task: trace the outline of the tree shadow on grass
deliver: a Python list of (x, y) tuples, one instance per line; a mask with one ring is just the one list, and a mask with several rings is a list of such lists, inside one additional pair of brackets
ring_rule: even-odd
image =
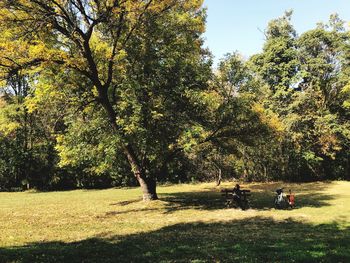
[(320, 182), (304, 183), (297, 183), (279, 182), (261, 183), (257, 183), (250, 185), (249, 186), (250, 189), (260, 191), (276, 191), (274, 190), (283, 187), (287, 192), (290, 188), (291, 189), (295, 192), (307, 192), (311, 191), (311, 192), (328, 190), (327, 189), (332, 186), (332, 182), (326, 181), (318, 181)]
[[(205, 191), (187, 192), (165, 193), (159, 194), (160, 200), (164, 202), (165, 213), (168, 214), (182, 210), (194, 209), (203, 210), (211, 210), (226, 209), (226, 200), (220, 191), (223, 188), (206, 188)], [(286, 185), (286, 189), (292, 188), (294, 193), (296, 193), (296, 205), (295, 209), (306, 207), (316, 207), (330, 206), (329, 201), (337, 197), (335, 196), (324, 194), (326, 188), (330, 184), (320, 183), (313, 183), (306, 186), (304, 184), (298, 185), (296, 184)], [(269, 210), (274, 208), (275, 189), (281, 187), (281, 183), (273, 183), (269, 184), (257, 184), (242, 188), (251, 190), (251, 196), (248, 198), (251, 209), (260, 210)], [(141, 199), (134, 199), (109, 204), (112, 206), (124, 206), (126, 210), (110, 212), (102, 217), (108, 217), (120, 214), (126, 214), (130, 212), (140, 212), (150, 210), (163, 210), (160, 208), (144, 209), (146, 208), (139, 209), (132, 207), (132, 209), (128, 210), (127, 209), (130, 204), (138, 203), (142, 203)]]
[[(295, 207), (292, 209), (298, 209), (306, 207), (312, 207), (319, 208), (319, 207), (330, 206), (329, 201), (334, 199), (335, 197), (331, 195), (328, 195), (320, 193), (309, 193), (307, 194), (297, 194), (295, 197)], [(256, 192), (252, 194), (250, 199), (251, 207), (258, 210), (269, 210), (274, 208), (274, 199), (276, 194), (271, 192)]]
[(274, 205), (274, 199), (276, 195), (276, 189), (283, 187), (285, 194), (288, 194), (290, 188), (295, 195), (296, 209), (306, 207), (317, 207), (330, 206), (329, 201), (334, 199), (337, 197), (334, 195), (326, 194), (327, 190), (330, 186), (330, 183), (326, 182), (306, 183), (301, 184), (276, 182), (275, 183), (265, 184), (266, 183), (251, 185), (250, 187), (252, 194), (251, 202), (254, 208), (258, 209), (265, 210), (271, 209)]
[[(182, 192), (167, 194), (161, 194), (160, 196), (161, 200), (167, 202), (166, 209), (168, 214), (169, 213), (180, 210), (192, 209), (207, 210), (213, 210), (226, 208), (226, 198), (217, 190), (215, 191), (191, 192)], [(329, 201), (335, 198), (334, 196), (315, 191), (315, 193), (310, 192), (306, 193), (301, 193), (296, 195), (296, 205), (295, 209), (306, 207), (317, 207), (330, 206)], [(249, 200), (250, 208), (258, 210), (269, 210), (274, 208), (274, 198), (276, 194), (272, 191), (260, 190), (261, 191), (252, 190), (251, 195), (248, 199)]]
[(180, 192), (168, 194), (161, 194), (159, 198), (167, 203), (166, 207), (167, 213), (169, 213), (180, 210), (193, 209), (208, 210), (212, 210), (221, 209), (225, 207), (225, 200), (220, 193), (212, 191), (205, 191), (201, 192)]
[(118, 206), (126, 206), (133, 203), (137, 203), (142, 201), (142, 198), (137, 198), (139, 199), (134, 199), (122, 201), (114, 203), (109, 204), (111, 205)]
[(161, 209), (157, 208), (143, 208), (139, 209), (134, 209), (119, 211), (110, 211), (106, 213), (103, 215), (96, 216), (97, 219), (105, 219), (110, 217), (114, 217), (115, 216), (124, 214), (133, 213), (137, 212), (138, 213), (154, 211), (158, 211)]
[(0, 262), (350, 262), (350, 228), (342, 228), (336, 223), (313, 225), (290, 220), (277, 222), (270, 218), (256, 217), (249, 219), (210, 223), (197, 222), (168, 226), (152, 232), (106, 238), (93, 238), (73, 243), (53, 242), (28, 244), (28, 246), (0, 248)]

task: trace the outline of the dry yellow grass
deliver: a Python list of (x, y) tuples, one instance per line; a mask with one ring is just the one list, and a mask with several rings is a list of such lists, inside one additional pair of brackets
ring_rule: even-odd
[[(73, 251), (77, 249), (87, 253), (85, 261), (97, 261), (102, 258), (106, 261), (115, 262), (117, 252), (120, 260), (130, 261), (141, 260), (186, 261), (197, 260), (202, 261), (221, 260), (225, 261), (240, 250), (237, 260), (243, 260), (242, 255), (248, 254), (247, 261), (258, 261), (266, 247), (272, 246), (273, 252), (269, 259), (283, 260), (292, 256), (297, 261), (327, 259), (348, 259), (350, 255), (337, 246), (337, 250), (327, 248), (333, 239), (333, 235), (348, 234), (350, 226), (350, 182), (319, 182), (303, 184), (264, 183), (242, 184), (242, 188), (252, 189), (251, 209), (244, 211), (237, 209), (226, 209), (220, 193), (221, 188), (232, 187), (233, 183), (227, 183), (215, 188), (214, 183), (198, 184), (185, 184), (170, 186), (162, 186), (158, 188), (160, 200), (147, 203), (140, 200), (140, 190), (136, 188), (128, 189), (84, 190), (42, 193), (31, 192), (15, 193), (0, 193), (0, 261), (10, 261), (29, 262), (36, 259), (31, 256), (39, 253), (38, 261), (50, 262), (64, 260), (80, 262), (80, 257), (75, 257)], [(296, 192), (296, 210), (274, 210), (273, 205), (274, 190), (281, 186)], [(299, 252), (310, 243), (291, 243), (294, 238), (299, 238), (304, 234), (310, 238), (323, 240), (319, 248), (311, 246), (309, 250), (315, 249), (314, 254)], [(290, 244), (298, 249), (276, 254), (274, 244), (281, 231), (288, 240), (284, 242), (283, 235), (277, 243), (284, 248)], [(250, 243), (261, 239), (264, 234), (267, 244), (262, 246), (255, 244), (255, 248), (250, 251)], [(238, 247), (228, 246), (237, 234), (241, 237)], [(162, 243), (176, 246), (170, 257), (166, 251), (168, 247)], [(337, 242), (350, 241), (341, 235)], [(213, 242), (202, 246), (203, 238)], [(90, 246), (99, 249), (92, 254)], [(191, 247), (194, 243), (200, 247), (195, 250)], [(199, 235), (195, 241), (191, 239)], [(160, 253), (154, 254), (158, 248)]]

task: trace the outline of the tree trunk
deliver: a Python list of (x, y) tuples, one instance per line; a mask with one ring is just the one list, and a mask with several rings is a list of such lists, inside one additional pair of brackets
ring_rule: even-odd
[(212, 160), (213, 165), (214, 163), (215, 168), (219, 169), (218, 170), (218, 175), (216, 179), (216, 186), (219, 186), (221, 184), (222, 176), (222, 171), (218, 163), (214, 160)]
[(222, 172), (220, 168), (218, 168), (218, 177), (216, 182), (216, 186), (219, 186), (221, 184), (222, 176)]
[(140, 176), (140, 177), (137, 178), (143, 192), (143, 200), (146, 201), (157, 200), (158, 198), (156, 191), (156, 181), (152, 178), (145, 178), (145, 179)]
[[(145, 173), (140, 164), (140, 162), (131, 145), (126, 143), (123, 150), (126, 156), (131, 167), (133, 173), (140, 185), (143, 192), (143, 201), (157, 200), (158, 198), (156, 191), (156, 181), (152, 178), (146, 176)], [(100, 102), (106, 111), (108, 115), (111, 124), (115, 132), (119, 133), (119, 128), (115, 122), (116, 114), (112, 106), (109, 101), (106, 91), (100, 86), (99, 90), (100, 94)]]
[(133, 172), (140, 185), (143, 192), (143, 200), (146, 201), (157, 200), (158, 198), (156, 191), (156, 182), (153, 178), (147, 177), (146, 176), (143, 170), (140, 166), (137, 158), (133, 150), (130, 145), (128, 145), (124, 148), (124, 152), (129, 162)]

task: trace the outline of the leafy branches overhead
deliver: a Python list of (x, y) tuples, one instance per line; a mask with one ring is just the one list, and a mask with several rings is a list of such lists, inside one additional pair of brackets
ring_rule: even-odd
[[(145, 198), (156, 198), (155, 188), (151, 182), (159, 167), (163, 156), (172, 156), (172, 149), (179, 148), (176, 143), (186, 127), (191, 126), (191, 119), (196, 118), (196, 111), (190, 114), (192, 107), (190, 100), (192, 91), (205, 89), (208, 77), (202, 74), (210, 71), (210, 64), (205, 51), (201, 49), (202, 40), (200, 36), (204, 29), (204, 13), (201, 7), (203, 1), (153, 0), (145, 1), (117, 0), (113, 1), (53, 0), (42, 0), (18, 1), (3, 1), (0, 6), (0, 27), (3, 32), (0, 60), (3, 78), (7, 79), (13, 72), (24, 71), (33, 78), (33, 85), (40, 89), (40, 79), (44, 75), (68, 75), (72, 77), (65, 81), (49, 84), (61, 94), (71, 94), (67, 103), (72, 107), (77, 101), (84, 105), (88, 100), (104, 111), (105, 117), (118, 140), (120, 149), (126, 157), (135, 176), (143, 188)], [(17, 52), (17, 47), (25, 48), (24, 52)]]
[(91, 187), (140, 183), (145, 199), (157, 199), (155, 180), (175, 181), (193, 178), (210, 178), (216, 173), (223, 177), (228, 176), (241, 177), (247, 180), (264, 180), (277, 179), (306, 180), (325, 178), (346, 178), (349, 174), (349, 118), (350, 92), (349, 33), (344, 27), (343, 21), (336, 15), (332, 15), (328, 24), (321, 24), (299, 36), (291, 23), (291, 10), (269, 23), (265, 32), (266, 39), (262, 52), (246, 60), (237, 52), (225, 55), (216, 69), (212, 69), (210, 52), (202, 47), (206, 15), (202, 5), (203, 1), (163, 0), (3, 0), (0, 4), (0, 141), (1, 157), (10, 161), (0, 164), (0, 184), (8, 186), (19, 185), (23, 182), (43, 188)]
[[(195, 10), (201, 5), (199, 0), (190, 5), (182, 1), (167, 0), (159, 1), (122, 1), (118, 0), (114, 1), (52, 0), (14, 1), (4, 1), (1, 5), (1, 29), (8, 31), (11, 39), (18, 38), (22, 41), (17, 45), (24, 48), (25, 44), (33, 46), (36, 54), (28, 54), (30, 58), (36, 55), (36, 62), (58, 62), (77, 70), (106, 88), (112, 82), (115, 64), (118, 60), (118, 55), (123, 57), (123, 51), (133, 35), (139, 34), (144, 24), (146, 19), (154, 19), (176, 6)], [(102, 73), (99, 67), (106, 71), (105, 76), (97, 76)], [(93, 38), (102, 40), (97, 42)], [(20, 33), (15, 36), (13, 32)], [(98, 57), (98, 51), (102, 51)], [(98, 42), (102, 45), (97, 47)]]

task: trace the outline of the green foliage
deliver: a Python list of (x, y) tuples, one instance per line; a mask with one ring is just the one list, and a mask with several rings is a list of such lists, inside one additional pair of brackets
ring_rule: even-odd
[[(343, 23), (336, 15), (332, 15), (328, 25), (319, 25), (316, 29), (307, 31), (298, 38), (290, 25), (290, 16), (283, 17), (270, 23), (268, 29), (269, 34), (262, 54), (251, 57), (252, 69), (264, 79), (274, 91), (272, 95), (267, 94), (263, 99), (264, 103), (268, 108), (277, 113), (283, 127), (281, 139), (276, 140), (274, 144), (270, 144), (271, 148), (280, 149), (274, 153), (265, 154), (265, 159), (269, 159), (268, 164), (273, 163), (272, 159), (280, 159), (280, 165), (268, 170), (279, 170), (276, 175), (280, 178), (288, 178), (296, 180), (311, 180), (311, 179), (348, 177), (349, 173), (339, 167), (348, 167), (348, 152), (349, 147), (348, 132), (349, 123), (348, 114), (344, 109), (346, 105), (346, 85), (349, 80), (349, 61), (347, 56), (349, 48), (349, 34), (344, 30)], [(282, 77), (279, 82), (281, 86), (271, 81), (267, 76)], [(279, 69), (275, 72), (266, 74), (265, 69)], [(283, 87), (283, 92), (279, 93), (274, 87)], [(278, 41), (280, 49), (273, 48)], [(275, 94), (286, 94), (281, 97)], [(337, 160), (343, 160), (342, 165)], [(341, 169), (343, 174), (338, 174)], [(274, 62), (271, 65), (271, 58)], [(286, 69), (290, 66), (290, 70)]]
[(0, 3), (0, 85), (2, 89), (0, 100), (0, 188), (5, 189), (26, 185), (42, 189), (88, 188), (135, 184), (137, 180), (154, 178), (163, 182), (168, 181), (205, 180), (238, 177), (248, 181), (263, 181), (281, 179), (304, 180), (349, 178), (350, 120), (350, 59), (349, 32), (345, 29), (343, 21), (336, 15), (332, 15), (328, 24), (321, 24), (299, 36), (291, 23), (292, 11), (286, 12), (282, 17), (272, 20), (265, 31), (266, 40), (262, 52), (244, 61), (238, 52), (225, 55), (217, 69), (213, 70), (210, 52), (202, 48), (206, 14), (201, 1), (121, 1), (114, 5), (110, 0), (100, 4), (96, 1), (38, 1), (7, 0)]
[(281, 106), (290, 100), (291, 92), (293, 86), (297, 80), (297, 75), (300, 62), (298, 60), (296, 37), (296, 33), (291, 23), (291, 18), (292, 12), (286, 12), (285, 15), (280, 18), (271, 21), (266, 30), (266, 41), (263, 48), (263, 53), (255, 55), (250, 59), (251, 66), (268, 84), (274, 95), (277, 104), (280, 102)]
[[(205, 12), (201, 7), (202, 1), (149, 1), (125, 1), (115, 4), (107, 2), (102, 5), (87, 1), (80, 2), (79, 9), (74, 1), (60, 1), (50, 2), (41, 0), (36, 2), (16, 1), (6, 1), (0, 5), (0, 27), (3, 33), (1, 40), (1, 51), (8, 53), (7, 58), (1, 57), (1, 76), (5, 79), (21, 70), (31, 81), (34, 95), (25, 101), (30, 113), (37, 113), (46, 120), (45, 125), (54, 142), (57, 136), (58, 143), (55, 148), (59, 153), (61, 169), (75, 169), (82, 166), (83, 174), (100, 176), (104, 174), (128, 177), (131, 173), (125, 173), (125, 159), (128, 160), (137, 178), (142, 172), (142, 178), (159, 176), (161, 170), (187, 146), (181, 139), (189, 130), (204, 130), (199, 121), (204, 110), (203, 105), (196, 105), (191, 98), (207, 89), (207, 82), (211, 75), (209, 55), (201, 47), (203, 41), (200, 36), (204, 29)], [(53, 110), (47, 115), (42, 115), (44, 108)], [(28, 32), (28, 26), (34, 27), (35, 31)], [(84, 114), (76, 114), (77, 107)]]

